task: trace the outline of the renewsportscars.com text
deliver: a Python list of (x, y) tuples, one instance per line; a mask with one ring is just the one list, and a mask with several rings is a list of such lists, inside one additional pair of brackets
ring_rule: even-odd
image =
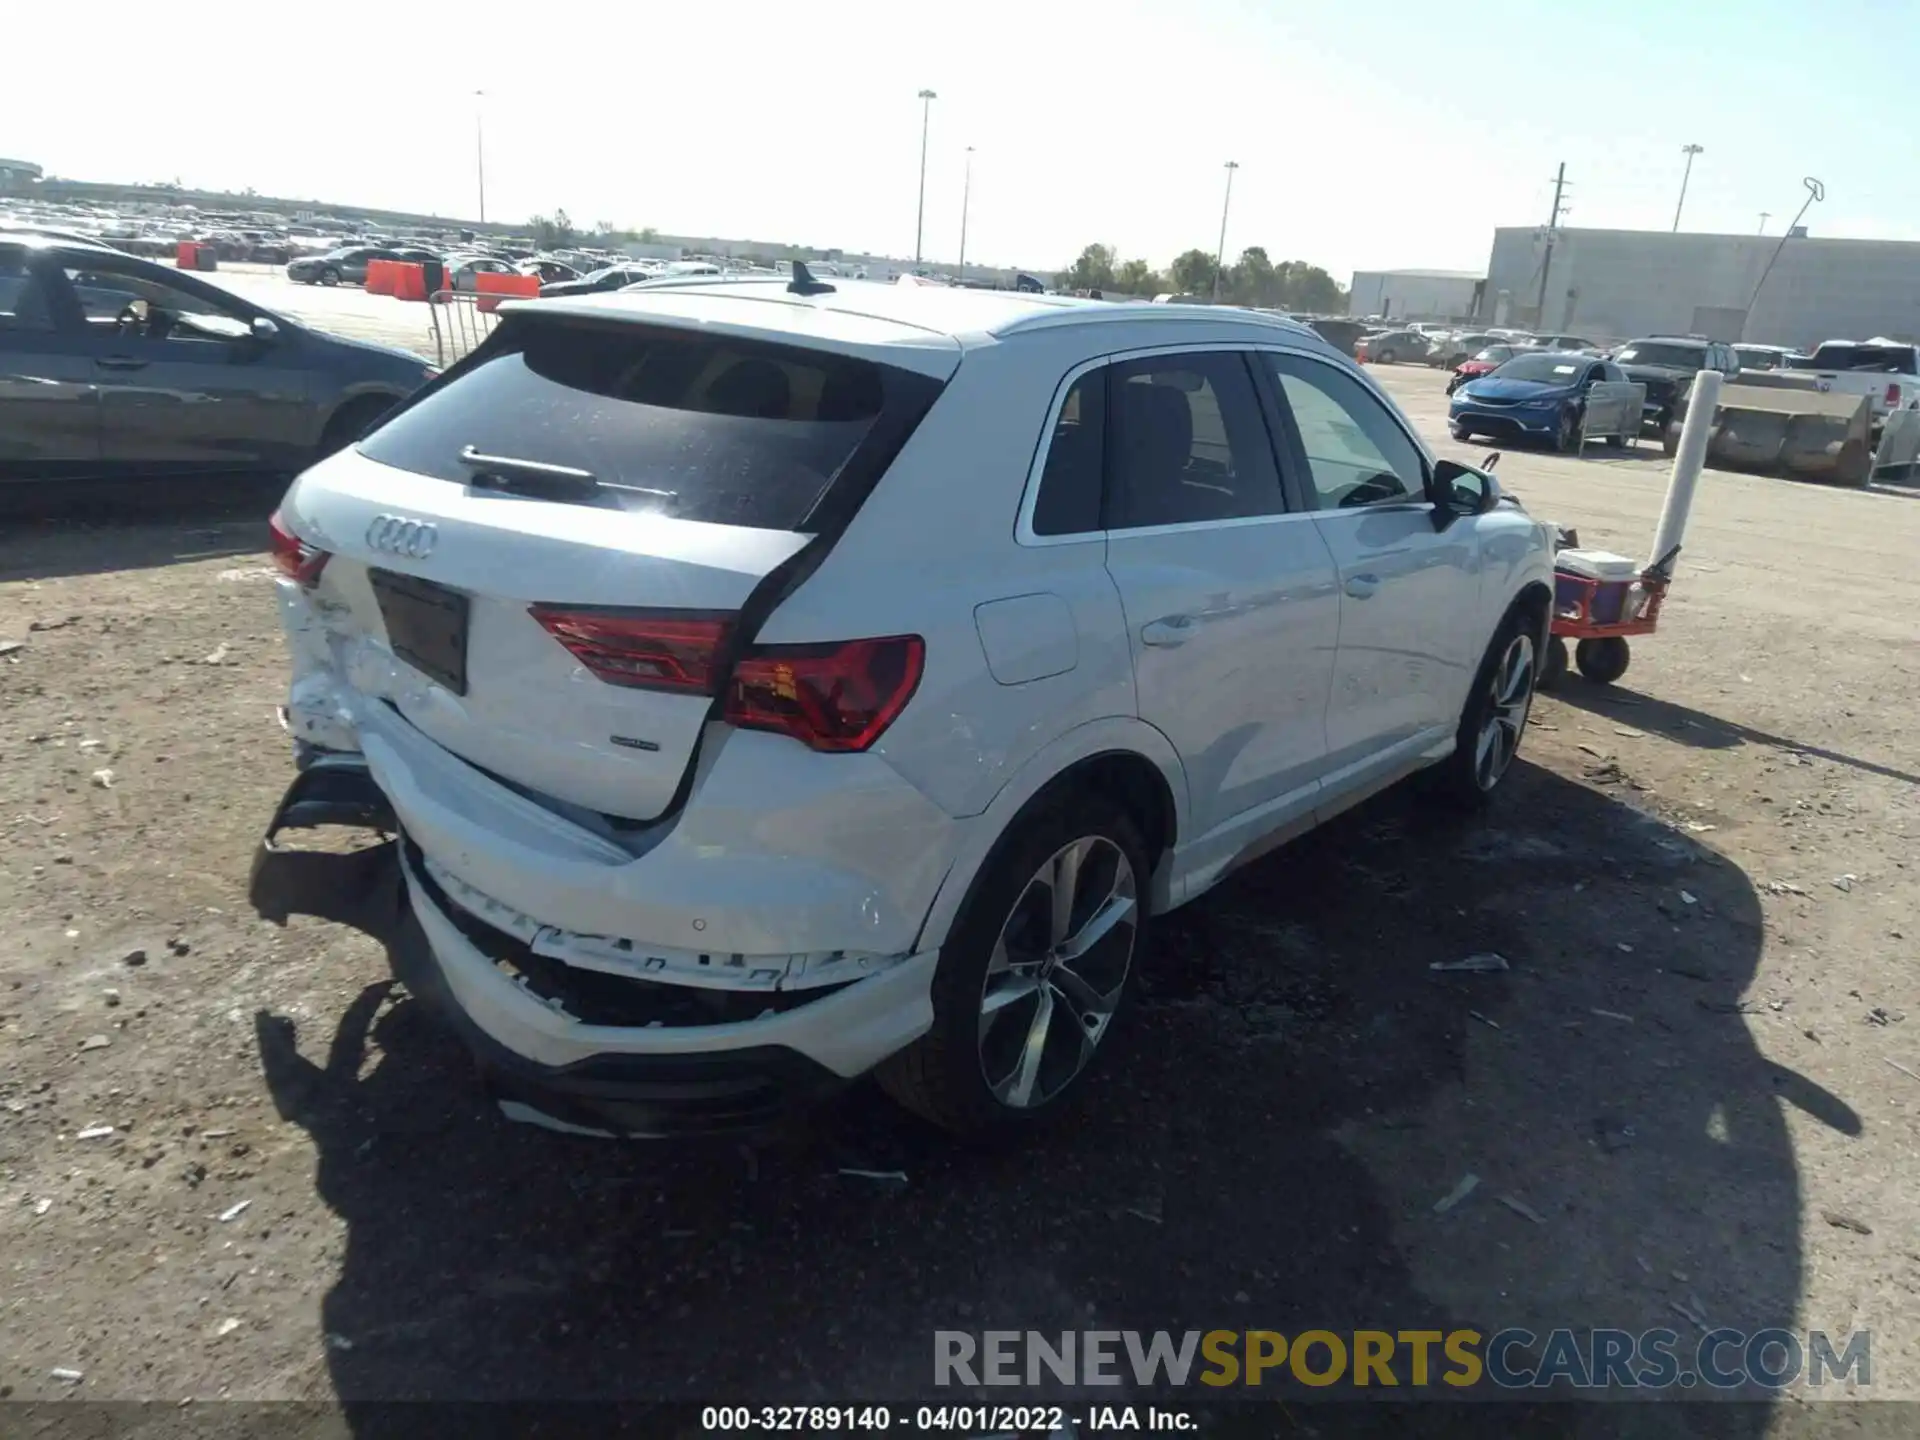
[(1694, 1341), (1664, 1327), (1637, 1332), (1614, 1329), (1531, 1331), (1512, 1327), (1488, 1334), (1475, 1330), (1307, 1330), (1290, 1336), (1267, 1330), (1042, 1332), (1004, 1330), (935, 1332), (935, 1384), (942, 1386), (1169, 1386), (1254, 1387), (1295, 1383), (1315, 1387), (1427, 1387), (1529, 1389), (1566, 1385), (1581, 1389), (1781, 1389), (1852, 1381), (1861, 1388), (1872, 1384), (1870, 1331), (1849, 1332), (1837, 1344), (1823, 1331), (1713, 1329)]

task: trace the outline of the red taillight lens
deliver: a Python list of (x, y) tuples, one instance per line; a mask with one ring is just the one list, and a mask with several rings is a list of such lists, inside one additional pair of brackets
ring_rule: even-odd
[(859, 752), (874, 744), (909, 702), (923, 673), (925, 645), (919, 636), (896, 636), (822, 645), (765, 646), (754, 649), (737, 662), (728, 688), (724, 719), (739, 727), (784, 733), (821, 752)]
[(288, 528), (277, 509), (269, 519), (271, 557), (279, 571), (303, 587), (310, 588), (317, 582), (330, 556), (329, 552), (310, 545), (303, 541)]
[(732, 614), (580, 607), (534, 604), (529, 613), (600, 681), (625, 687), (694, 695), (712, 695), (716, 676), (716, 661), (734, 622)]
[(1889, 383), (1885, 396), (1885, 403), (1890, 408), (1896, 408), (1901, 404), (1902, 387), (1896, 383)]

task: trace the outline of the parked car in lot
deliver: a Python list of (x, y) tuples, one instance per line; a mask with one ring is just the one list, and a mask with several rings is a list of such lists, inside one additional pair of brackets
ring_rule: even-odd
[(16, 234), (0, 238), (0, 479), (31, 481), (232, 471), (291, 472), (342, 446), (433, 372), (416, 356), (321, 333), (176, 269), (93, 244)]
[(1523, 348), (1502, 342), (1495, 342), (1486, 345), (1456, 365), (1447, 385), (1447, 394), (1452, 395), (1463, 383), (1493, 372), (1508, 361), (1525, 352)]
[(1732, 346), (1700, 337), (1658, 337), (1636, 340), (1615, 350), (1613, 358), (1628, 379), (1646, 386), (1644, 422), (1663, 430), (1672, 422), (1675, 404), (1702, 370), (1716, 370), (1731, 378), (1739, 373), (1739, 363)]
[(1508, 440), (1542, 440), (1562, 452), (1577, 450), (1586, 438), (1601, 438), (1616, 448), (1639, 436), (1639, 389), (1613, 363), (1575, 352), (1560, 353), (1526, 350), (1500, 366), (1490, 374), (1467, 381), (1454, 392), (1449, 407), (1449, 431), (1457, 442), (1488, 435)]
[(1487, 332), (1468, 331), (1453, 333), (1435, 340), (1430, 348), (1427, 363), (1438, 368), (1455, 369), (1483, 350), (1493, 346), (1510, 346), (1499, 337)]
[(1810, 356), (1792, 360), (1791, 369), (1816, 372), (1823, 390), (1868, 395), (1872, 408), (1872, 427), (1877, 434), (1890, 411), (1920, 407), (1920, 350), (1915, 345), (1883, 338), (1866, 341), (1833, 340), (1820, 344)]
[(1574, 335), (1535, 335), (1523, 342), (1526, 348), (1559, 353), (1589, 353), (1598, 354), (1600, 347), (1590, 340)]
[(1764, 371), (1789, 368), (1790, 362), (1810, 358), (1789, 347), (1755, 344), (1735, 344), (1733, 349), (1741, 371)]
[(1418, 361), (1424, 359), (1430, 346), (1426, 337), (1417, 332), (1409, 330), (1392, 330), (1364, 336), (1356, 343), (1355, 358), (1365, 363), (1391, 364), (1403, 361)]
[(565, 262), (549, 258), (535, 257), (517, 262), (513, 268), (517, 273), (537, 276), (544, 284), (565, 282), (581, 279), (581, 272), (573, 266)]
[(660, 278), (662, 272), (658, 264), (636, 263), (610, 266), (582, 277), (543, 285), (540, 291), (541, 298), (589, 294), (618, 290), (635, 283)]
[(1152, 918), (1202, 894), (1245, 860), (1422, 768), (1462, 803), (1485, 802), (1508, 769), (1525, 723), (1549, 616), (1553, 537), (1483, 473), (1431, 456), (1406, 418), (1363, 372), (1302, 326), (1241, 311), (799, 278), (672, 282), (509, 309), (486, 357), (295, 482), (273, 527), (294, 675), (288, 714), (304, 765), (274, 823), (322, 792), (398, 830), (409, 920), (393, 951), (411, 989), (452, 1019), (511, 1115), (581, 1132), (646, 1135), (747, 1124), (874, 1068), (896, 1098), (959, 1132), (1022, 1125), (1076, 1091), (1121, 1017)]
[(286, 265), (287, 278), (297, 282), (331, 286), (342, 284), (364, 285), (369, 263), (374, 260), (398, 260), (417, 264), (438, 260), (440, 256), (429, 250), (407, 247), (348, 246), (321, 255), (296, 258)]

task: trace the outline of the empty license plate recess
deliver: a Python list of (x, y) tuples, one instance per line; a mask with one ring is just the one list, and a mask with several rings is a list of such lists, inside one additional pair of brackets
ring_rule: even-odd
[(393, 653), (456, 694), (465, 695), (467, 688), (466, 658), (470, 599), (464, 594), (432, 582), (375, 568), (368, 573)]

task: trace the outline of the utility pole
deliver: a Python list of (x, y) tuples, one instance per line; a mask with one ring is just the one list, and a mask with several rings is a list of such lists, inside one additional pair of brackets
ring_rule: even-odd
[(965, 152), (965, 178), (963, 186), (963, 199), (958, 266), (958, 278), (964, 283), (964, 274), (968, 215), (970, 200), (971, 165), (975, 147), (967, 146)]
[(1565, 185), (1565, 163), (1561, 161), (1556, 174), (1553, 207), (1545, 238), (1545, 250), (1542, 263), (1540, 285), (1536, 308), (1536, 327), (1544, 328), (1548, 280), (1559, 218), (1564, 210), (1562, 202)]
[(1763, 211), (1759, 213), (1759, 226), (1756, 234), (1764, 235), (1766, 223), (1772, 213)]
[(926, 173), (928, 134), (930, 123), (930, 104), (937, 96), (932, 89), (922, 89), (917, 96), (923, 101), (923, 127), (918, 206), (916, 225), (915, 268), (917, 273), (921, 263), (924, 214), (924, 197)]
[(1694, 156), (1703, 152), (1704, 146), (1690, 143), (1682, 147), (1687, 160), (1672, 229), (1677, 234)]
[(1212, 302), (1217, 303), (1219, 299), (1221, 283), (1221, 276), (1224, 265), (1224, 245), (1234, 172), (1239, 168), (1238, 162), (1230, 160), (1224, 164), (1227, 176), (1219, 241), (1216, 254), (1216, 265), (1212, 289)]

